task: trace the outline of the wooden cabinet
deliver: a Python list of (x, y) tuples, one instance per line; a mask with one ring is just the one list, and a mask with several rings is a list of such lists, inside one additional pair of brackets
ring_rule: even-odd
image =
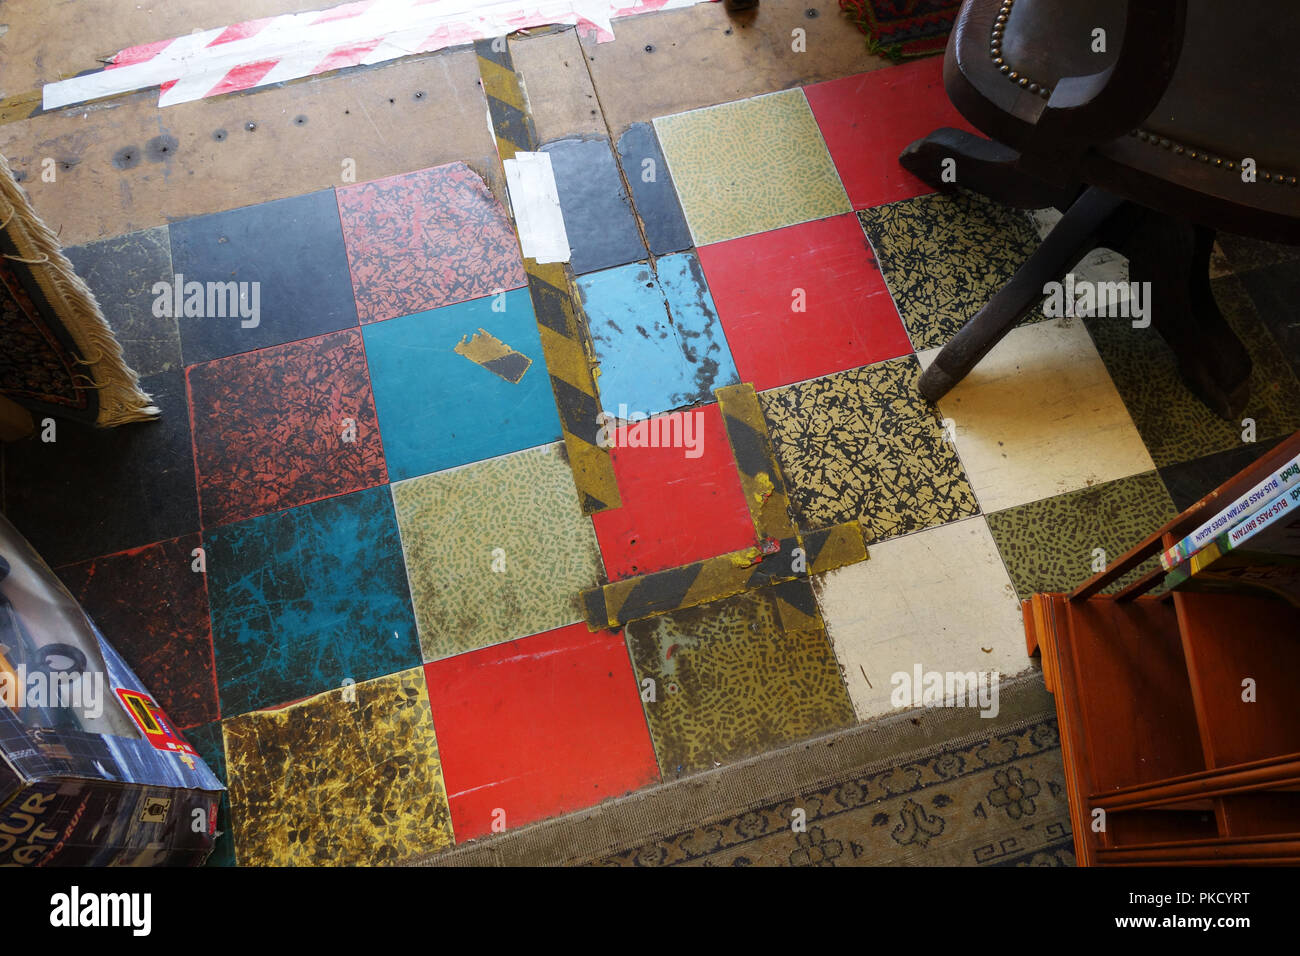
[(1164, 582), (1159, 566), (1112, 594), (1101, 593), (1178, 540), (1300, 452), (1300, 431), (1069, 594), (1036, 594), (1022, 605), (1029, 654), (1041, 652), (1045, 682), (1055, 697), (1077, 859), (1081, 865), (1300, 863), (1300, 610), (1281, 600), (1225, 593), (1155, 592)]

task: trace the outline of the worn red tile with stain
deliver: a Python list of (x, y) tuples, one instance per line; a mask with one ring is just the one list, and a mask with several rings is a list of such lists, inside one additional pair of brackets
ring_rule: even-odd
[(621, 633), (591, 630), (580, 623), (455, 656), (424, 665), (440, 759), (457, 842), (493, 833), (494, 821), (507, 829), (577, 810), (658, 782), (659, 771), (640, 700), (639, 689)]
[(360, 330), (349, 330), (196, 365), (187, 369), (201, 517), (206, 528), (385, 483), (388, 479)]
[(847, 214), (702, 247), (697, 250), (740, 377), (760, 391), (909, 354), (912, 346), (856, 214)]
[(526, 279), (514, 230), (501, 204), (496, 200), (481, 177), (465, 163), (455, 163), (341, 188), (336, 191), (359, 320), (364, 323), (407, 315), (524, 286)]
[(201, 546), (200, 536), (196, 533), (66, 566), (56, 574), (178, 727), (188, 728), (219, 719), (209, 607), (204, 573), (193, 570), (196, 549)]
[[(611, 456), (623, 506), (591, 516), (608, 576), (614, 580), (674, 567), (755, 545), (756, 537), (717, 403), (671, 413), (675, 416), (693, 416), (690, 437), (697, 442), (698, 457), (689, 457), (689, 447), (628, 447), (637, 424), (621, 426), (613, 430)], [(666, 440), (660, 424), (660, 442)], [(654, 416), (661, 422), (670, 416)]]
[(942, 84), (943, 56), (933, 56), (905, 64), (807, 86), (805, 92), (854, 209), (862, 209), (933, 192), (931, 188), (898, 164), (898, 156), (905, 147), (942, 126), (977, 132), (950, 103)]

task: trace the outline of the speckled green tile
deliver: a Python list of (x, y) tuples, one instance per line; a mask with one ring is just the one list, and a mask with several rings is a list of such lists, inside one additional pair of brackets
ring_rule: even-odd
[[(667, 779), (754, 754), (854, 723), (855, 714), (832, 649), (821, 625), (789, 631), (782, 628), (781, 594), (817, 614), (808, 581), (797, 581), (629, 624), (625, 632), (637, 678), (643, 688), (643, 704), (663, 775)], [(646, 678), (653, 679), (654, 700), (645, 700)]]
[(921, 369), (915, 356), (908, 356), (760, 393), (767, 424), (802, 528), (819, 528), (858, 518), (869, 542), (933, 526), (978, 513), (977, 500), (953, 445), (945, 437), (939, 414), (921, 398), (916, 388)]
[(423, 668), (412, 669), (332, 691), (277, 710), (254, 712), (223, 721), (226, 756), (239, 862), (244, 865), (360, 865), (390, 863), (451, 845), (454, 837)]
[[(1242, 446), (1243, 425), (1221, 419), (1200, 402), (1181, 381), (1173, 353), (1154, 328), (1134, 329), (1128, 319), (1090, 318), (1084, 321), (1157, 468)], [(1300, 387), (1279, 346), (1261, 322), (1239, 276), (1228, 276), (1210, 283), (1225, 318), (1246, 347), (1255, 365), (1250, 379), (1251, 397), (1240, 419), (1253, 418), (1256, 440), (1282, 436), (1300, 428)]]
[(655, 126), (696, 245), (726, 240), (851, 211), (851, 206), (802, 89), (794, 89), (655, 119)]
[[(1094, 574), (1094, 561), (1112, 561), (1179, 513), (1157, 473), (1153, 471), (1085, 488), (987, 515), (988, 525), (1019, 596), (1022, 600), (1039, 591), (1063, 592), (1073, 588)], [(1113, 592), (1157, 565), (1154, 557), (1107, 589)]]
[[(858, 215), (876, 253), (877, 261), (916, 350), (945, 344), (1013, 275), (1040, 243), (1029, 215), (971, 193), (932, 194), (860, 211)], [(1037, 321), (1044, 317), (1040, 311), (1030, 313), (1024, 321)]]
[(602, 569), (592, 523), (581, 514), (568, 463), (557, 443), (397, 483), (393, 491), (424, 658), (428, 661), (563, 626), (584, 618), (576, 597), (582, 590), (596, 586)]

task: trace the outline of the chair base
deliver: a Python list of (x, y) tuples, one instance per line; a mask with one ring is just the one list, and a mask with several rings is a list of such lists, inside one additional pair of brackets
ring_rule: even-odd
[[(1150, 282), (1151, 296), (1147, 304), (1152, 329), (1159, 333), (1175, 354), (1182, 378), (1194, 395), (1219, 416), (1235, 421), (1248, 401), (1251, 359), (1216, 305), (1209, 282), (1209, 260), (1215, 232), (1144, 208), (1092, 186), (1083, 191), (1041, 183), (1017, 168), (1018, 155), (1011, 149), (962, 131), (943, 128), (904, 149), (899, 163), (937, 189), (967, 188), (1005, 204), (1023, 208), (1058, 207), (1064, 217), (1017, 272), (941, 351), (920, 379), (920, 393), (933, 404), (961, 381), (1021, 318), (1041, 301), (1047, 282), (1058, 281), (1095, 247), (1104, 246), (1129, 257), (1131, 282)], [(943, 169), (956, 170), (956, 182), (944, 182)]]

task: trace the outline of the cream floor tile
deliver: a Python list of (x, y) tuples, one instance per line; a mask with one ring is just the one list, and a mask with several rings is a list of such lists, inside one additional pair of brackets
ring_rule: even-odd
[[(939, 405), (942, 416), (951, 420), (951, 433), (983, 512), (988, 513), (1153, 469), (1152, 460), (1082, 321), (1075, 319), (1046, 321), (1013, 329)], [(923, 367), (928, 368), (940, 350), (933, 348), (917, 355)]]
[(891, 701), (896, 673), (912, 675), (917, 664), (925, 672), (997, 672), (1003, 678), (1026, 671), (1033, 665), (1026, 653), (1019, 603), (984, 518), (979, 516), (874, 544), (868, 561), (830, 572), (821, 580), (818, 595), (828, 633), (841, 666), (859, 721), (898, 709)]

